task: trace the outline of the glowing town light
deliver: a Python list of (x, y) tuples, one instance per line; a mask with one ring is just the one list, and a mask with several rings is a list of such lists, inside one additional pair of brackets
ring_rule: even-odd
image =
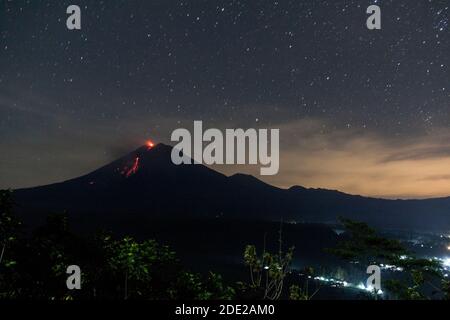
[(446, 267), (450, 267), (450, 258), (447, 258), (443, 259), (443, 265)]
[(448, 247), (447, 245), (447, 250), (449, 250), (450, 252), (450, 244)]
[(381, 289), (376, 291), (374, 287), (370, 285), (366, 287), (363, 283), (359, 283), (356, 287), (358, 289), (368, 292), (373, 293), (371, 294), (383, 295), (384, 292)]
[(366, 288), (363, 283), (359, 283), (357, 286), (358, 289), (362, 290), (366, 290)]

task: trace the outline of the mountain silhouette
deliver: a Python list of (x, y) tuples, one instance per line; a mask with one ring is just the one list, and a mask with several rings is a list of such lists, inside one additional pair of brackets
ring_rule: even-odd
[(251, 220), (313, 222), (323, 223), (327, 222), (334, 223), (341, 216), (366, 222), (378, 227), (429, 230), (439, 230), (450, 229), (450, 198), (418, 200), (391, 200), (363, 197), (326, 189), (312, 189), (296, 186), (287, 189), (283, 189), (269, 185), (250, 175), (238, 174), (228, 177), (203, 165), (174, 165), (171, 160), (172, 146), (159, 144), (151, 148), (144, 146), (86, 175), (59, 183), (31, 188), (15, 190), (14, 194), (18, 212), (28, 225), (40, 224), (48, 214), (65, 212), (68, 216), (88, 224), (102, 225), (112, 221), (119, 224), (123, 221), (133, 219), (138, 222), (143, 219), (212, 218)]

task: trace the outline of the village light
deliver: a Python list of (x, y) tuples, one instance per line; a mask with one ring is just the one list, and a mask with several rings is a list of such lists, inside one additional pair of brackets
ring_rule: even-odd
[(443, 265), (446, 267), (450, 267), (450, 258), (445, 258), (443, 261)]

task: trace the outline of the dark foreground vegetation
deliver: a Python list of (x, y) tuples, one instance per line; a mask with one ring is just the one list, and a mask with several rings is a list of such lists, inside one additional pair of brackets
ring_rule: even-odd
[[(0, 191), (0, 299), (39, 299), (43, 300), (104, 299), (140, 299), (161, 300), (184, 299), (192, 300), (225, 299), (277, 299), (310, 300), (321, 288), (314, 280), (314, 268), (305, 268), (297, 272), (306, 277), (306, 281), (289, 281), (296, 249), (283, 242), (283, 224), (280, 224), (279, 235), (275, 246), (264, 237), (263, 245), (259, 247), (252, 245), (242, 246), (243, 254), (241, 266), (246, 275), (246, 281), (224, 280), (220, 274), (213, 272), (192, 272), (184, 267), (173, 249), (154, 240), (138, 239), (127, 236), (116, 237), (108, 231), (98, 232), (91, 236), (80, 235), (70, 230), (67, 215), (49, 215), (46, 224), (25, 233), (20, 220), (13, 214), (14, 202), (10, 191)], [(405, 270), (403, 279), (390, 279), (386, 285), (393, 298), (408, 299), (449, 298), (449, 283), (443, 279), (440, 265), (434, 261), (415, 258), (396, 241), (382, 238), (366, 225), (348, 220), (342, 220), (347, 233), (330, 252), (346, 261), (357, 261), (363, 265), (374, 263), (387, 263), (401, 267)], [(82, 273), (82, 290), (69, 290), (66, 285), (67, 269), (71, 265), (80, 265)]]

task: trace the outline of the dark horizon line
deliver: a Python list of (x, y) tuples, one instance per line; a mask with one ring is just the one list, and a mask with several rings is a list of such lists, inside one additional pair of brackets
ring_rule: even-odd
[[(367, 199), (383, 200), (392, 201), (417, 201), (432, 200), (449, 199), (450, 195), (448, 196), (431, 197), (423, 198), (392, 198), (377, 196), (367, 196), (359, 194), (353, 194), (345, 192), (335, 189), (330, 189), (318, 187), (305, 187), (301, 185), (293, 185), (289, 187), (279, 187), (261, 180), (253, 175), (244, 173), (236, 173), (231, 175), (227, 175), (212, 168), (206, 165), (193, 162), (193, 164), (203, 166), (215, 172), (223, 175), (228, 178), (238, 175), (245, 176), (249, 176), (257, 180), (261, 183), (283, 190), (289, 190), (299, 188), (310, 190), (323, 191), (334, 192), (349, 196), (366, 198)], [(156, 143), (152, 142), (152, 146), (145, 144), (140, 146), (134, 150), (122, 156), (117, 159), (111, 161), (102, 166), (87, 173), (79, 176), (56, 182), (28, 187), (18, 188), (6, 188), (5, 190), (17, 191), (49, 186), (59, 184), (88, 175), (103, 167), (124, 157), (132, 153), (137, 152), (143, 149), (151, 150), (160, 147), (164, 147), (172, 149), (174, 148), (173, 146), (162, 142)]]

